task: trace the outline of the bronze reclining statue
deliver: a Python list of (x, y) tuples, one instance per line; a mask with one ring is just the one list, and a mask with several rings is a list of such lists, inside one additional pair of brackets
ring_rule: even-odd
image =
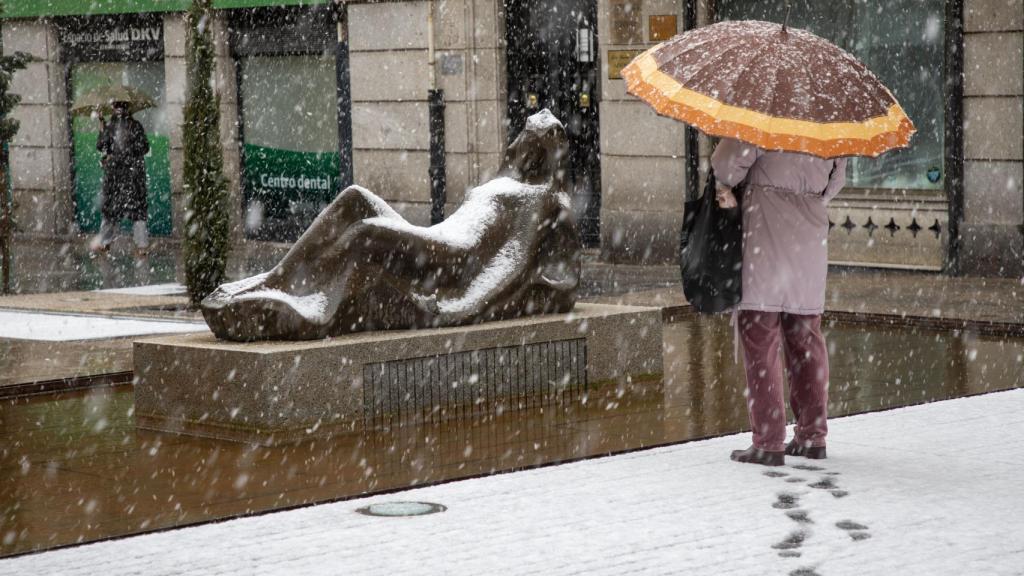
[(219, 287), (200, 304), (206, 321), (217, 337), (234, 341), (319, 339), (358, 331), (450, 326), (545, 313), (567, 312), (573, 308), (580, 275), (580, 243), (566, 188), (568, 145), (563, 125), (547, 109), (529, 118), (523, 131), (508, 148), (496, 178), (469, 191), (463, 204), (443, 222), (426, 228), (410, 224), (375, 194), (357, 186), (346, 188), (318, 217), (273, 270)]

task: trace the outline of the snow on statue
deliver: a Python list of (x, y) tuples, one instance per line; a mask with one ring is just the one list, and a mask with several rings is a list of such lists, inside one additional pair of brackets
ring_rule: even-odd
[(469, 191), (464, 203), (446, 221), (426, 228), (410, 224), (376, 195), (356, 185), (344, 190), (319, 216), (276, 267), (262, 274), (221, 286), (201, 303), (204, 317), (218, 338), (241, 341), (274, 339), (295, 340), (316, 339), (358, 331), (459, 325), (542, 313), (566, 312), (573, 308), (580, 275), (580, 244), (566, 189), (567, 138), (562, 124), (546, 109), (528, 118), (524, 130), (507, 149), (498, 177)]

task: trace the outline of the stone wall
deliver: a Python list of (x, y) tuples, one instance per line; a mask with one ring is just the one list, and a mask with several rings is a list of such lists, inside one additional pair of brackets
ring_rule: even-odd
[[(428, 1), (351, 3), (348, 8), (352, 97), (354, 180), (387, 200), (409, 220), (420, 225), (429, 222), (430, 207), (428, 96), (430, 77), (428, 61)], [(503, 24), (499, 0), (466, 0), (434, 3), (437, 87), (444, 90), (447, 104), (445, 118), (447, 197), (449, 211), (460, 203), (467, 188), (491, 177), (498, 167), (506, 138), (505, 118)]]
[(56, 31), (47, 20), (14, 20), (3, 23), (3, 51), (8, 54), (19, 51), (27, 53), (35, 59), (23, 71), (17, 72), (12, 81), (11, 92), (22, 96), (22, 102), (12, 113), (12, 117), (20, 121), (21, 126), (10, 147), (11, 183), (16, 231), (22, 236), (55, 236), (69, 233), (73, 225), (73, 209), (71, 191), (71, 156), (65, 75)]
[[(1021, 0), (965, 0), (965, 220), (963, 224), (963, 271), (970, 274), (1024, 275), (1024, 7)], [(355, 181), (384, 197), (414, 223), (427, 224), (430, 206), (428, 105), (429, 73), (427, 58), (429, 1), (380, 2), (354, 1), (348, 3)], [(598, 0), (598, 42), (602, 58), (600, 103), (602, 168), (601, 253), (606, 261), (640, 263), (671, 262), (675, 259), (685, 191), (685, 133), (683, 124), (656, 115), (647, 105), (626, 94), (623, 80), (609, 79), (608, 50), (642, 50), (651, 46), (649, 24), (650, 15), (675, 15), (682, 32), (684, 0), (638, 0), (643, 33), (637, 44), (615, 44), (610, 33), (613, 0)], [(450, 0), (434, 3), (437, 86), (445, 89), (448, 211), (459, 205), (467, 188), (494, 176), (507, 138), (506, 109), (505, 23), (501, 0)], [(24, 98), (13, 114), (23, 125), (10, 150), (17, 233), (24, 236), (62, 236), (75, 233), (71, 157), (64, 64), (53, 23), (44, 19), (3, 21), (4, 52), (26, 51), (37, 59), (15, 76), (11, 90)], [(181, 120), (185, 94), (185, 15), (164, 15), (165, 67), (171, 146), (174, 234), (180, 237), (185, 213), (182, 180)], [(217, 88), (222, 100), (222, 134), (226, 174), (231, 182), (233, 232), (240, 242), (242, 209), (235, 68), (228, 52), (224, 14), (214, 20), (217, 49)], [(698, 20), (703, 26), (709, 18), (708, 0), (698, 0)], [(702, 136), (700, 154), (702, 174), (706, 169), (709, 146)], [(935, 253), (943, 252), (944, 237), (936, 240)]]
[(678, 31), (682, 31), (682, 0), (644, 0), (640, 4), (643, 29), (643, 44), (614, 44), (611, 33), (610, 0), (598, 0), (598, 34), (601, 57), (600, 145), (602, 161), (601, 176), (601, 258), (608, 261), (639, 263), (670, 262), (676, 257), (685, 193), (685, 131), (683, 123), (656, 115), (646, 103), (626, 94), (624, 80), (609, 78), (609, 50), (643, 50), (653, 46), (648, 29), (650, 15), (677, 15)]
[(965, 161), (964, 219), (962, 226), (962, 271), (968, 274), (990, 274), (1016, 276), (1024, 275), (1024, 122), (1024, 3), (1020, 0), (966, 0), (964, 52), (965, 88), (964, 117)]

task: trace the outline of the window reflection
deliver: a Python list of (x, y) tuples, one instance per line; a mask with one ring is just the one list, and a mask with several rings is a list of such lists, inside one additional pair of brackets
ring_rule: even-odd
[[(806, 29), (833, 42), (856, 56), (869, 67), (893, 93), (918, 129), (909, 148), (892, 151), (876, 159), (856, 158), (849, 163), (848, 186), (864, 188), (900, 188), (920, 190), (938, 190), (943, 188), (944, 107), (943, 103), (944, 49), (943, 0), (891, 0), (883, 3), (863, 0), (793, 0), (789, 22), (791, 26)], [(774, 0), (717, 0), (717, 16), (719, 20), (753, 19), (782, 22), (786, 14), (785, 3)]]

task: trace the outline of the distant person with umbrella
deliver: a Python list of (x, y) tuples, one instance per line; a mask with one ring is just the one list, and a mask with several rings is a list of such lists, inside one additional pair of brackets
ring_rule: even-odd
[[(94, 252), (106, 252), (112, 243), (117, 227), (121, 220), (126, 219), (133, 221), (133, 237), (138, 257), (145, 257), (149, 251), (147, 178), (144, 159), (150, 150), (149, 140), (141, 123), (131, 116), (134, 112), (154, 106), (152, 99), (135, 89), (123, 86), (102, 87), (85, 95), (73, 109), (73, 113), (87, 113), (99, 116), (101, 127), (97, 142), (97, 149), (101, 155), (101, 163), (104, 173), (102, 192), (101, 213), (102, 219), (99, 233), (89, 245)], [(105, 123), (102, 116), (109, 111), (111, 120)]]
[(101, 227), (96, 244), (101, 251), (106, 251), (112, 243), (116, 226), (123, 218), (133, 221), (133, 238), (138, 256), (145, 256), (149, 249), (147, 186), (144, 159), (150, 148), (148, 139), (140, 122), (131, 116), (128, 102), (114, 102), (112, 119), (103, 125), (97, 143), (104, 172)]
[[(826, 458), (828, 383), (828, 350), (820, 328), (825, 296), (828, 222), (826, 204), (843, 188), (848, 156), (873, 156), (908, 144), (915, 127), (889, 91), (855, 57), (810, 33), (766, 21), (724, 22), (686, 32), (639, 55), (623, 72), (629, 92), (649, 102), (659, 113), (687, 122), (708, 134), (723, 138), (710, 159), (718, 184), (716, 200), (723, 209), (738, 205), (732, 189), (745, 182), (743, 204), (742, 298), (734, 311), (739, 341), (743, 346), (747, 388), (747, 403), (753, 437), (750, 448), (731, 452), (734, 461), (775, 466), (783, 464), (785, 455)], [(794, 438), (787, 444), (780, 347), (784, 353), (790, 381), (789, 402), (796, 419)]]

